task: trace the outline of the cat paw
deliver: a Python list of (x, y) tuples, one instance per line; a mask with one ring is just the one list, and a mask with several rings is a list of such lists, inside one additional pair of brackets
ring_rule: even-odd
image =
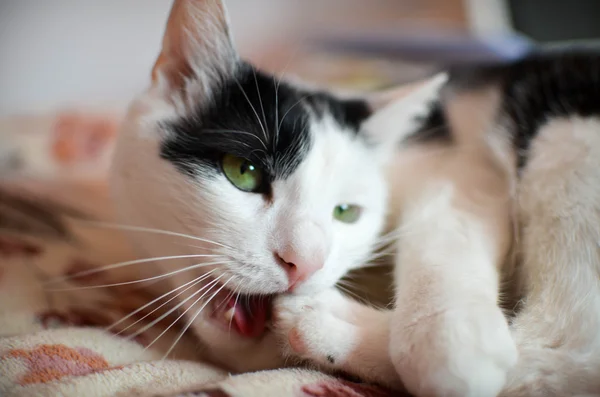
[(343, 319), (345, 298), (338, 292), (334, 290), (328, 290), (313, 296), (281, 296), (274, 303), (274, 324), (285, 355), (307, 360), (326, 367), (335, 368), (345, 357), (349, 352), (354, 340), (355, 326)]
[(517, 363), (518, 353), (506, 320), (500, 309), (494, 304), (472, 303), (453, 308), (421, 319), (417, 323), (409, 324), (403, 323), (402, 318), (396, 317), (393, 322), (395, 331), (392, 337), (391, 349), (392, 359), (396, 368), (408, 390), (418, 396), (477, 397), (496, 397), (506, 383), (508, 371)]

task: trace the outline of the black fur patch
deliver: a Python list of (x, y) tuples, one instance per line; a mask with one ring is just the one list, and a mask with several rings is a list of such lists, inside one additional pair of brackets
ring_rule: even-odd
[(600, 115), (600, 50), (591, 48), (544, 51), (531, 54), (517, 63), (456, 70), (451, 75), (450, 83), (461, 89), (470, 89), (492, 84), (500, 87), (503, 98), (502, 108), (499, 117), (507, 117), (512, 126), (514, 147), (517, 152), (517, 165), (519, 169), (526, 165), (529, 147), (542, 125), (552, 118), (575, 116), (587, 117)]
[(288, 177), (302, 161), (311, 147), (311, 137), (308, 130), (310, 119), (322, 117), (326, 113), (331, 114), (340, 125), (356, 133), (359, 129), (359, 124), (371, 113), (365, 102), (349, 100), (339, 100), (324, 92), (311, 92), (303, 91), (256, 69), (242, 62), (236, 75), (225, 79), (213, 90), (215, 94), (208, 103), (199, 103), (194, 116), (168, 123), (164, 127), (174, 133), (162, 145), (161, 156), (174, 164), (183, 172), (190, 174), (201, 172), (208, 177), (220, 172), (220, 160), (225, 153), (245, 158), (263, 169), (267, 175), (268, 182)]
[(335, 362), (335, 358), (331, 355), (327, 355), (326, 357), (327, 361), (331, 364), (334, 364)]
[(452, 135), (445, 116), (441, 103), (438, 101), (433, 101), (430, 106), (430, 110), (427, 114), (419, 120), (421, 124), (418, 130), (406, 137), (403, 141), (403, 143), (425, 143), (434, 141), (448, 143), (452, 143)]

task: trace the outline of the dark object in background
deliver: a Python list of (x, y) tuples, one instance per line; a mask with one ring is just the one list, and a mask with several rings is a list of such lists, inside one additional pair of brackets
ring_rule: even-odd
[(421, 31), (415, 30), (395, 30), (375, 32), (370, 31), (362, 32), (348, 31), (329, 33), (315, 39), (314, 43), (328, 51), (336, 51), (342, 53), (348, 53), (368, 57), (382, 58), (392, 60), (401, 60), (434, 64), (444, 67), (452, 65), (469, 64), (480, 62), (498, 62), (513, 61), (519, 59), (530, 51), (534, 44), (522, 36), (514, 34), (499, 35), (492, 37), (480, 37), (462, 32), (452, 32), (440, 30)]
[(393, 61), (410, 61), (442, 68), (464, 64), (483, 63), (494, 63), (518, 60), (534, 49), (536, 44), (541, 44), (544, 48), (568, 46), (574, 41), (595, 45), (600, 44), (600, 0), (495, 0), (499, 7), (507, 11), (508, 19), (503, 30), (490, 35), (486, 34), (480, 35), (472, 31), (458, 31), (443, 29), (408, 30), (395, 28), (382, 31), (364, 31), (360, 32), (349, 30), (334, 32), (323, 32), (312, 42), (324, 50), (361, 56), (367, 58), (381, 58)]
[(592, 40), (600, 38), (600, 0), (506, 0), (513, 28), (518, 32), (540, 43), (550, 43), (560, 41), (583, 40)]

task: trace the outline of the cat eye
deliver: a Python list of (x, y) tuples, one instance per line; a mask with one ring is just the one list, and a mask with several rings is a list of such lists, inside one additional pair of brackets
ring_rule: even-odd
[(344, 204), (340, 204), (334, 208), (333, 215), (335, 219), (345, 223), (354, 223), (358, 220), (360, 216), (362, 211), (361, 207), (356, 205)]
[(237, 188), (246, 192), (258, 192), (262, 187), (263, 179), (264, 175), (262, 170), (246, 159), (229, 154), (223, 155), (221, 166), (224, 174), (231, 183)]

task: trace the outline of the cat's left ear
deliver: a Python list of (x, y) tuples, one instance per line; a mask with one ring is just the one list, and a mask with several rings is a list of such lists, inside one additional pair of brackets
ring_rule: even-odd
[(422, 121), (421, 118), (429, 113), (432, 103), (440, 99), (441, 91), (447, 80), (447, 75), (443, 72), (429, 79), (402, 86), (383, 92), (368, 95), (364, 98), (373, 110), (372, 116), (363, 124), (361, 133), (366, 134), (369, 140), (379, 145), (387, 151), (393, 152), (396, 145), (409, 135), (416, 131)]
[(170, 13), (163, 39), (161, 52), (152, 71), (153, 84), (158, 84), (165, 80), (171, 90), (183, 90), (187, 81), (194, 80), (202, 84), (205, 91), (211, 90), (208, 86), (216, 83), (235, 68), (238, 58), (232, 42), (227, 15), (223, 2), (219, 0), (175, 0)]

